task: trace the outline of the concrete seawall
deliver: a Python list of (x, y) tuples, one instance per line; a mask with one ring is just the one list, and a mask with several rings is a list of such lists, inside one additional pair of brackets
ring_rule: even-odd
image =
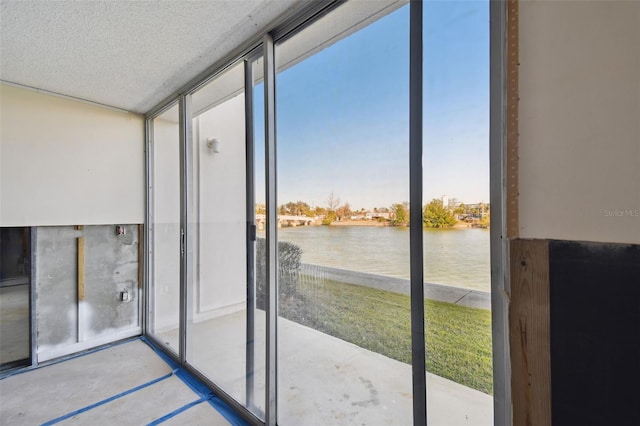
[[(410, 280), (353, 271), (316, 265), (302, 264), (300, 272), (305, 275), (357, 285), (408, 295), (410, 294)], [(491, 294), (488, 292), (429, 283), (424, 283), (424, 296), (428, 299), (456, 304), (463, 306), (491, 310)]]

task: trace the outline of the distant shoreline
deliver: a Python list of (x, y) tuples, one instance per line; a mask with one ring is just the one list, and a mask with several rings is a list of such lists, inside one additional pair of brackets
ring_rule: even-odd
[[(306, 226), (321, 226), (344, 227), (350, 226), (367, 227), (392, 227), (391, 223), (389, 222), (373, 220), (351, 220), (335, 221), (328, 225), (323, 225), (319, 219)], [(450, 228), (424, 228), (427, 229), (489, 229), (489, 227), (485, 228), (480, 227), (477, 223), (470, 223), (462, 221), (459, 221)], [(297, 226), (282, 226), (288, 228), (303, 227), (299, 225)]]
[(336, 221), (332, 222), (329, 226), (361, 226), (382, 227), (389, 226), (389, 222), (380, 222), (376, 220), (347, 220), (343, 221)]

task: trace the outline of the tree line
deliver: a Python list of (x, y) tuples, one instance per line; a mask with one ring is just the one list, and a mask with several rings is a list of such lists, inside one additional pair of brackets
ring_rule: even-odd
[[(469, 206), (461, 203), (453, 207), (445, 207), (441, 199), (433, 199), (424, 206), (422, 213), (423, 227), (428, 228), (449, 228), (453, 226), (460, 220), (470, 220), (475, 222), (481, 227), (489, 227), (489, 204), (481, 204)], [(325, 202), (325, 206), (311, 207), (308, 203), (301, 201), (289, 202), (280, 206), (278, 210), (278, 215), (287, 215), (313, 217), (321, 217), (323, 225), (329, 225), (333, 222), (347, 220), (353, 217), (365, 217), (368, 211), (364, 209), (352, 210), (348, 202), (342, 203), (340, 198), (331, 193)], [(376, 218), (387, 222), (392, 226), (405, 227), (410, 225), (409, 203), (394, 203), (391, 207), (377, 207), (373, 209), (373, 213), (381, 215)], [(264, 205), (258, 204), (255, 212), (263, 215), (266, 211)]]

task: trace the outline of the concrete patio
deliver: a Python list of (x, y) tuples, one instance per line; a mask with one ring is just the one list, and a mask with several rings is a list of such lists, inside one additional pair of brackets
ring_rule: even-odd
[[(279, 389), (279, 424), (284, 425), (361, 425), (412, 425), (412, 399), (411, 366), (285, 319), (280, 317), (278, 333), (280, 344), (278, 348)], [(229, 315), (192, 324), (188, 332), (190, 338), (187, 356), (189, 362), (236, 399), (244, 403), (246, 392), (245, 332), (246, 328), (245, 310)], [(493, 400), (491, 396), (427, 372), (427, 407), (429, 424), (447, 426), (493, 424)], [(255, 412), (260, 413), (264, 406), (264, 334), (264, 316), (258, 316), (256, 322), (254, 385)], [(162, 334), (174, 345), (177, 332)]]

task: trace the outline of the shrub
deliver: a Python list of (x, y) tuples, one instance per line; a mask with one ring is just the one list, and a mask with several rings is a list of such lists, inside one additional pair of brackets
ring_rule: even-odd
[[(279, 296), (281, 305), (285, 303), (295, 294), (301, 262), (302, 250), (298, 245), (282, 241), (278, 243), (278, 258), (279, 268), (278, 272), (279, 280)], [(255, 272), (256, 276), (256, 305), (258, 309), (265, 309), (267, 304), (266, 291), (266, 284), (267, 280), (266, 271), (266, 240), (263, 238), (258, 238), (256, 242), (256, 268)]]

